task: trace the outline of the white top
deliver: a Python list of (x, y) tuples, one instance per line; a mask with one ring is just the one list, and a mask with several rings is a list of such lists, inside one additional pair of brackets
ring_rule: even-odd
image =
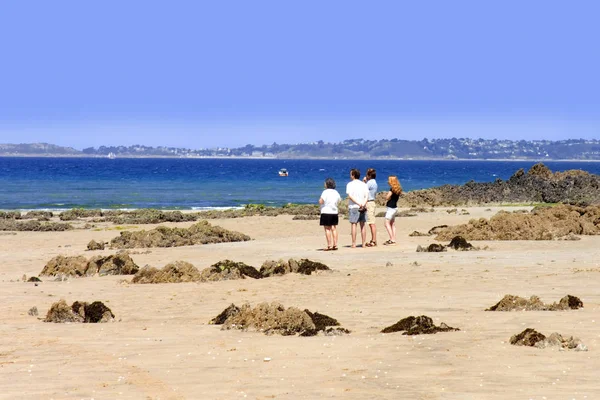
[(320, 205), (321, 209), (321, 214), (338, 214), (338, 204), (341, 200), (340, 194), (334, 189), (325, 189), (321, 195), (321, 199), (323, 199), (323, 204)]
[(362, 181), (358, 179), (355, 179), (348, 183), (346, 189), (346, 193), (353, 198), (358, 202), (358, 204), (353, 201), (349, 199), (349, 208), (359, 208), (359, 204), (365, 204), (368, 198), (368, 189), (366, 184)]

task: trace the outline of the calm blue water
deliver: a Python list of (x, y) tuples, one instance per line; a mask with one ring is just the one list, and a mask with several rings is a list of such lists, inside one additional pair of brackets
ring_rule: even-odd
[[(22, 158), (0, 157), (0, 209), (67, 209), (75, 207), (92, 208), (140, 208), (195, 209), (218, 207), (234, 207), (249, 203), (261, 203), (269, 205), (282, 205), (288, 203), (315, 203), (321, 193), (325, 177), (333, 177), (338, 184), (338, 190), (343, 195), (351, 168), (357, 168), (363, 173), (370, 166), (377, 170), (380, 191), (387, 190), (387, 175), (396, 174), (406, 191), (448, 184), (462, 184), (472, 179), (479, 182), (493, 181), (497, 178), (508, 179), (518, 168), (530, 168), (535, 162), (460, 161), (322, 160), (191, 159), (124, 159), (86, 158)], [(600, 163), (586, 162), (546, 162), (547, 166), (553, 170), (581, 169), (600, 175)], [(285, 167), (291, 174), (287, 177), (279, 177), (277, 171)]]

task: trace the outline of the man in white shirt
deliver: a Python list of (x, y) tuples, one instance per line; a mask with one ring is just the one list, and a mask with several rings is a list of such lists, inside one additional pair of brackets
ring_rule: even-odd
[[(349, 220), (351, 224), (351, 228), (352, 248), (356, 248), (357, 224), (360, 223), (362, 243), (362, 247), (366, 247), (366, 230), (365, 226), (366, 218), (366, 206), (369, 192), (366, 184), (360, 180), (360, 172), (356, 169), (352, 169), (350, 172), (351, 181), (347, 184), (346, 193), (348, 196), (348, 202)], [(364, 210), (364, 212), (360, 212), (359, 210)]]

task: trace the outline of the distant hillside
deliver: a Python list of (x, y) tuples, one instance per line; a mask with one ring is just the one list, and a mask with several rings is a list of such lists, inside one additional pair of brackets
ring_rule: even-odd
[(68, 147), (62, 147), (46, 143), (26, 144), (0, 144), (0, 156), (66, 156), (105, 157), (112, 153), (118, 157), (240, 157), (358, 159), (365, 158), (398, 159), (485, 159), (492, 160), (503, 159), (526, 160), (600, 160), (600, 140), (573, 139), (560, 141), (518, 141), (453, 138), (451, 139), (426, 139), (415, 141), (396, 139), (374, 140), (354, 139), (336, 143), (322, 141), (296, 144), (273, 144), (260, 146), (248, 145), (237, 148), (210, 148), (196, 149), (165, 147), (153, 147), (140, 145), (128, 146), (101, 146), (97, 148), (90, 147), (81, 151)]

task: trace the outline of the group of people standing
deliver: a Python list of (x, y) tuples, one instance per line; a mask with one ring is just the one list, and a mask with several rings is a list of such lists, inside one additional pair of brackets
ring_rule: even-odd
[[(376, 204), (375, 202), (378, 188), (375, 169), (370, 168), (366, 172), (366, 176), (360, 181), (360, 171), (354, 168), (350, 172), (350, 181), (345, 188), (348, 201), (348, 216), (351, 226), (352, 248), (356, 248), (357, 232), (359, 226), (362, 242), (362, 247), (377, 247), (377, 232), (375, 216)], [(322, 193), (319, 202), (321, 208), (320, 225), (324, 227), (327, 244), (325, 251), (338, 250), (338, 236), (337, 226), (339, 221), (338, 206), (342, 199), (336, 188), (336, 182), (331, 178), (326, 178), (325, 183), (325, 189)], [(397, 202), (403, 190), (396, 176), (390, 174), (388, 178), (389, 190), (386, 196), (386, 206), (385, 225), (389, 238), (383, 245), (394, 245), (396, 241), (395, 217), (397, 210)], [(365, 225), (369, 225), (371, 240), (367, 243), (367, 231)]]

